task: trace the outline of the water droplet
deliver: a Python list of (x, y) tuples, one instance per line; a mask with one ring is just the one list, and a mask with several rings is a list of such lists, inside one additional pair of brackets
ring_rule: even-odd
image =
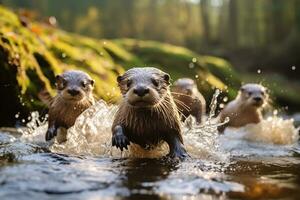
[(48, 20), (50, 24), (54, 26), (57, 22), (56, 18), (54, 16), (50, 16)]
[(189, 66), (190, 69), (194, 68), (194, 63), (190, 63)]
[(196, 74), (195, 77), (197, 80), (199, 77), (199, 75)]
[(63, 57), (61, 58), (63, 58), (67, 57), (66, 56), (65, 52), (64, 54), (63, 52), (61, 56)]
[(278, 110), (276, 108), (273, 112), (273, 114), (275, 117), (278, 113)]
[(192, 62), (196, 63), (197, 62), (197, 58), (193, 58), (192, 61)]
[(291, 68), (293, 71), (296, 70), (296, 66), (292, 66), (292, 68)]
[(20, 115), (20, 113), (16, 113), (18, 114), (15, 114), (15, 118), (18, 119)]
[(261, 73), (261, 69), (258, 69), (257, 72), (259, 75)]
[(223, 102), (227, 102), (228, 101), (228, 97), (225, 96), (223, 99)]
[(289, 108), (290, 107), (286, 106), (283, 108), (287, 111)]
[(224, 108), (225, 105), (222, 103), (220, 105), (219, 103), (219, 108)]

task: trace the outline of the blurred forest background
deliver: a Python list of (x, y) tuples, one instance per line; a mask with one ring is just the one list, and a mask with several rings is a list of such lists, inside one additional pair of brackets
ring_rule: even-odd
[(199, 53), (219, 56), (228, 59), (241, 72), (255, 72), (259, 69), (263, 72), (280, 73), (296, 80), (300, 78), (299, 71), (295, 73), (293, 69), (300, 64), (299, 50), (300, 46), (300, 0), (294, 0), (169, 0), (80, 0), (75, 2), (71, 0), (0, 0), (5, 5), (15, 8), (25, 8), (35, 11), (34, 17), (55, 16), (60, 27), (66, 30), (98, 38), (133, 38), (159, 41), (187, 47)]
[[(200, 90), (209, 101), (215, 87), (219, 88), (228, 93), (229, 99), (233, 99), (241, 83), (246, 82), (260, 82), (271, 89), (275, 106), (293, 113), (300, 111), (300, 0), (75, 0), (0, 0), (0, 4), (6, 7), (0, 8), (0, 65), (5, 67), (0, 69), (0, 92), (8, 94), (1, 99), (0, 110), (4, 114), (9, 108), (10, 112), (9, 118), (3, 114), (0, 124), (6, 125), (13, 121), (17, 112), (28, 114), (31, 110), (40, 110), (44, 107), (39, 100), (37, 93), (44, 88), (54, 94), (54, 75), (66, 69), (79, 69), (87, 71), (96, 79), (96, 95), (106, 100), (117, 99), (119, 94), (116, 89), (115, 77), (128, 67), (149, 65), (156, 66), (170, 73), (174, 79), (184, 76), (196, 78)], [(12, 73), (12, 76), (6, 76), (7, 73)], [(11, 105), (8, 109), (7, 104)]]

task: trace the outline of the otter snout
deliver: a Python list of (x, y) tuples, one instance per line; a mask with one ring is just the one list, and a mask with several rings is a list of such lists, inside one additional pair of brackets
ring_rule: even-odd
[(139, 96), (140, 97), (142, 97), (149, 93), (149, 91), (150, 91), (148, 87), (144, 86), (136, 86), (138, 87), (134, 88), (133, 93)]
[(253, 100), (259, 103), (260, 102), (263, 100), (261, 97), (254, 97)]
[(253, 98), (252, 96), (252, 101), (254, 106), (259, 107), (263, 105), (264, 103), (264, 98), (261, 96), (254, 96)]
[(73, 89), (68, 89), (67, 92), (72, 96), (78, 96), (76, 95), (80, 94), (80, 90), (72, 88)]
[(68, 87), (63, 90), (62, 94), (63, 98), (64, 98), (69, 101), (78, 101), (83, 99), (85, 95), (84, 91), (79, 88), (79, 87), (74, 86), (72, 87)]

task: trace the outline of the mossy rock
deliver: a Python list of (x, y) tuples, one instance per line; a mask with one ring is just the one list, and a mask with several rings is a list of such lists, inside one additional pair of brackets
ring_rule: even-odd
[(46, 107), (40, 101), (37, 96), (38, 92), (45, 89), (51, 94), (55, 96), (54, 83), (54, 79), (55, 75), (70, 69), (79, 69), (88, 73), (96, 80), (95, 89), (95, 94), (100, 98), (107, 100), (116, 100), (120, 94), (116, 89), (116, 76), (124, 71), (122, 67), (115, 62), (103, 46), (105, 45), (102, 40), (92, 39), (68, 33), (46, 24), (27, 21), (22, 21), (20, 17), (4, 7), (0, 7), (0, 59), (1, 85), (0, 90), (1, 94), (5, 94), (1, 101), (1, 113), (9, 112), (8, 116), (2, 113), (0, 125), (6, 125), (15, 121), (14, 114), (19, 112), (24, 113), (24, 117), (29, 111), (36, 110), (40, 110)]
[(152, 66), (160, 68), (165, 71), (170, 73), (174, 80), (181, 77), (190, 77), (198, 80), (199, 87), (206, 97), (210, 98), (214, 88), (218, 88), (229, 91), (230, 96), (234, 96), (239, 81), (228, 62), (220, 58), (205, 56), (201, 56), (185, 48), (157, 42), (149, 41), (143, 41), (128, 39), (111, 40), (99, 39), (94, 39), (70, 33), (61, 30), (48, 24), (35, 22), (18, 15), (6, 8), (0, 6), (0, 92), (2, 96), (0, 107), (0, 125), (13, 125), (16, 121), (15, 114), (20, 112), (20, 117), (25, 117), (31, 111), (44, 109), (45, 107), (38, 98), (39, 91), (46, 90), (51, 94), (55, 96), (54, 81), (55, 75), (70, 69), (78, 69), (89, 73), (96, 82), (95, 87), (95, 93), (97, 97), (110, 102), (116, 102), (120, 96), (120, 94), (117, 88), (116, 77), (126, 69), (137, 66)]
[[(168, 44), (152, 41), (141, 41), (133, 39), (116, 39), (115, 42), (137, 57), (132, 57), (131, 62), (143, 63), (144, 64), (158, 67), (170, 73), (174, 81), (175, 80), (184, 76), (197, 80), (199, 89), (208, 97), (210, 97), (216, 87), (224, 91), (228, 92), (229, 97), (233, 98), (236, 94), (237, 89), (240, 85), (240, 81), (237, 74), (229, 63), (223, 59), (210, 56), (201, 56), (186, 48)], [(125, 68), (126, 64), (124, 64)]]

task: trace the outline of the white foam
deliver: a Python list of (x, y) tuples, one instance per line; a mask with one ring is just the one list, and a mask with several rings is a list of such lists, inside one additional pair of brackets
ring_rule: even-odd
[(299, 138), (298, 130), (293, 124), (293, 119), (283, 119), (277, 116), (273, 116), (262, 120), (259, 124), (249, 124), (243, 127), (239, 128), (226, 128), (224, 135), (222, 135), (220, 139), (222, 148), (225, 151), (230, 151), (232, 156), (247, 156), (251, 155), (258, 156), (278, 156), (291, 155), (293, 148), (298, 146), (298, 142)]
[[(118, 107), (114, 106), (109, 106), (103, 101), (99, 101), (93, 106), (78, 117), (74, 126), (69, 129), (67, 135), (67, 142), (59, 145), (56, 141), (51, 148), (52, 151), (65, 153), (103, 156), (126, 157), (160, 157), (166, 155), (168, 152), (168, 147), (166, 143), (163, 143), (162, 145), (151, 151), (142, 149), (139, 145), (131, 144), (129, 150), (122, 153), (114, 147), (111, 147), (111, 128), (114, 116)], [(186, 123), (183, 127), (183, 136), (188, 153), (193, 157), (200, 158), (204, 158), (225, 159), (226, 155), (219, 152), (216, 138), (218, 135), (215, 124), (207, 123), (201, 127), (196, 125), (194, 120), (189, 123), (189, 127)]]
[[(203, 125), (197, 125), (194, 118), (188, 118), (182, 128), (183, 133), (184, 144), (189, 154), (194, 158), (213, 160), (224, 162), (228, 161), (229, 156), (266, 155), (283, 155), (290, 154), (290, 147), (295, 147), (299, 138), (298, 131), (294, 126), (292, 119), (285, 119), (275, 116), (263, 120), (258, 124), (250, 124), (244, 127), (237, 129), (227, 128), (224, 135), (220, 137), (217, 130), (217, 126), (219, 126), (214, 117), (217, 103), (216, 99), (219, 93), (217, 91), (212, 100), (210, 113)], [(70, 154), (110, 157), (151, 157), (149, 158), (165, 156), (168, 152), (168, 145), (165, 143), (155, 149), (150, 151), (142, 149), (139, 145), (130, 144), (130, 149), (122, 152), (111, 145), (111, 128), (115, 114), (117, 110), (117, 105), (108, 105), (101, 100), (80, 115), (77, 119), (74, 126), (68, 129), (67, 134), (67, 142), (60, 144), (56, 141), (51, 145), (50, 150), (54, 152)], [(39, 116), (35, 113), (32, 117), (31, 121), (26, 129), (22, 131), (23, 135), (21, 139), (35, 143), (45, 143), (44, 139), (47, 128), (47, 122), (38, 120)]]

